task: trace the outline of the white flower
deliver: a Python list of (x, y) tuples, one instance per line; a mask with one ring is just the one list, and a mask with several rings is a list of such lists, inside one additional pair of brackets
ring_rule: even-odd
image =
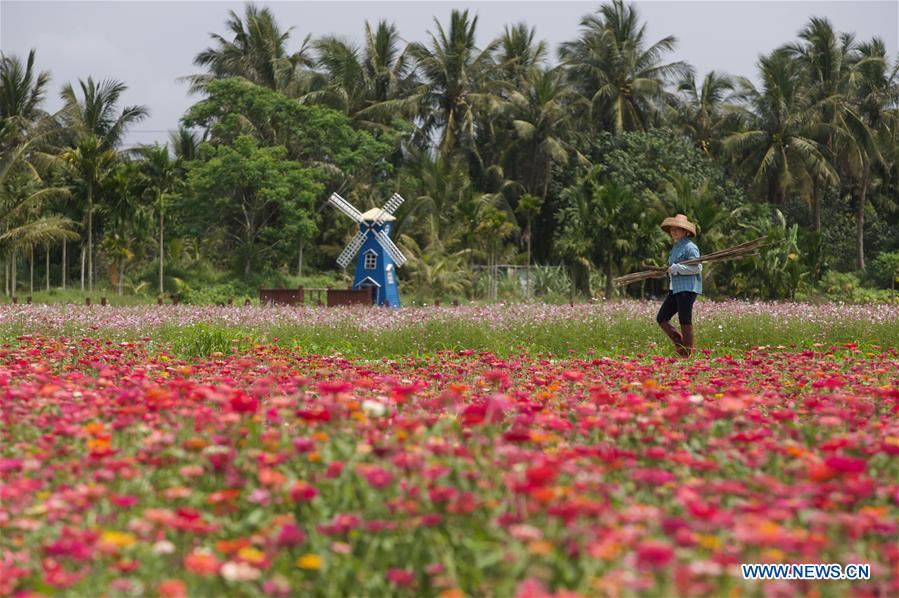
[(364, 400), (362, 404), (362, 409), (365, 414), (371, 417), (382, 417), (386, 412), (386, 406), (381, 402), (370, 400)]
[(233, 561), (227, 561), (221, 568), (220, 572), (223, 578), (229, 581), (252, 581), (258, 579), (262, 573), (259, 570), (246, 563), (242, 562), (238, 563)]
[(153, 546), (153, 552), (158, 555), (171, 554), (175, 552), (176, 548), (172, 542), (165, 540), (161, 540), (156, 542)]
[(691, 403), (698, 404), (703, 402), (704, 398), (703, 396), (698, 394), (695, 394), (690, 396), (689, 395), (688, 399)]

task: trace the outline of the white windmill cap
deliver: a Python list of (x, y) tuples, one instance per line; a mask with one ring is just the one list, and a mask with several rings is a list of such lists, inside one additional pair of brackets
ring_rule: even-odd
[[(380, 208), (373, 208), (361, 214), (361, 219), (368, 221), (374, 221), (381, 217), (383, 210)], [(394, 221), (397, 219), (395, 217), (385, 212), (381, 220), (384, 221)]]

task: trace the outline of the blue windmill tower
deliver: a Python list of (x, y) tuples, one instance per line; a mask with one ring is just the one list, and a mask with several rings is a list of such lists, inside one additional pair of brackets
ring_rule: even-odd
[(405, 199), (395, 193), (382, 208), (374, 208), (364, 213), (360, 212), (337, 193), (332, 193), (328, 201), (359, 225), (359, 230), (336, 260), (343, 269), (348, 266), (354, 255), (358, 254), (353, 289), (374, 287), (373, 300), (376, 305), (384, 305), (385, 301), (393, 308), (401, 307), (396, 270), (406, 262), (406, 258), (389, 237), (395, 217), (392, 215)]

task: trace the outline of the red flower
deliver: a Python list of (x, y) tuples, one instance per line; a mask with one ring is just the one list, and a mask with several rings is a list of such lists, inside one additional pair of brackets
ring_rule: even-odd
[(256, 412), (259, 407), (259, 400), (255, 397), (246, 394), (241, 392), (237, 392), (230, 398), (229, 403), (231, 410), (236, 413), (243, 414), (247, 413), (251, 414)]
[(650, 540), (642, 543), (637, 546), (636, 554), (638, 564), (645, 567), (656, 568), (665, 567), (674, 557), (674, 551), (671, 546), (662, 542)]
[(547, 464), (540, 465), (528, 468), (525, 473), (525, 477), (530, 484), (536, 486), (544, 486), (553, 482), (556, 478), (558, 474), (558, 469)]
[(584, 373), (580, 371), (572, 370), (566, 370), (562, 372), (562, 376), (566, 381), (573, 382), (577, 382), (581, 381), (584, 377)]
[(843, 455), (836, 454), (828, 457), (824, 460), (825, 465), (835, 471), (844, 474), (857, 474), (864, 473), (867, 467), (867, 463), (864, 459), (851, 457)]
[(169, 579), (161, 582), (157, 588), (158, 593), (161, 598), (187, 598), (188, 594), (186, 585), (183, 581), (174, 579)]
[(291, 486), (290, 491), (291, 499), (295, 502), (309, 502), (317, 496), (318, 492), (316, 488), (310, 484), (304, 481), (297, 481)]
[(410, 570), (393, 568), (388, 570), (387, 576), (388, 581), (400, 587), (407, 587), (411, 585), (414, 580), (414, 575)]
[(311, 439), (303, 437), (293, 439), (293, 445), (296, 451), (300, 453), (312, 452), (315, 448), (315, 442)]
[(296, 412), (297, 417), (307, 421), (317, 421), (326, 422), (331, 420), (331, 415), (329, 411), (322, 407), (320, 407), (314, 410), (310, 409), (303, 409)]
[(377, 466), (367, 466), (365, 467), (360, 467), (360, 472), (371, 486), (377, 489), (383, 488), (389, 485), (393, 481), (393, 477), (391, 473)]
[(278, 547), (285, 548), (293, 547), (303, 543), (305, 541), (306, 537), (305, 533), (296, 525), (292, 523), (287, 523), (282, 526), (279, 532), (276, 542)]

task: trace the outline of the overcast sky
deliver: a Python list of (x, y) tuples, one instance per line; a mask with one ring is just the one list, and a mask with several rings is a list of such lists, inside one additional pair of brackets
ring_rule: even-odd
[[(194, 56), (209, 45), (209, 32), (224, 34), (228, 9), (243, 14), (243, 2), (146, 2), (20, 1), (0, 0), (0, 51), (25, 56), (30, 48), (37, 48), (37, 66), (53, 75), (46, 107), (50, 112), (60, 107), (59, 90), (64, 83), (91, 76), (96, 79), (113, 78), (125, 82), (129, 88), (123, 99), (126, 104), (143, 104), (149, 108), (150, 117), (132, 129), (125, 140), (128, 145), (167, 140), (167, 131), (175, 128), (187, 107), (197, 100), (177, 78), (200, 72), (192, 63)], [(716, 1), (657, 0), (634, 2), (646, 24), (650, 42), (672, 34), (678, 39), (677, 50), (669, 60), (685, 60), (696, 68), (698, 79), (711, 69), (754, 78), (758, 56), (794, 38), (811, 16), (826, 16), (839, 31), (854, 32), (859, 39), (881, 36), (891, 57), (896, 57), (899, 34), (899, 0), (863, 1), (800, 1), (796, 2), (720, 0)], [(523, 21), (537, 28), (537, 35), (549, 43), (554, 59), (559, 43), (577, 37), (580, 18), (598, 8), (599, 2), (500, 1), (486, 2), (343, 2), (281, 2), (257, 2), (270, 7), (283, 28), (294, 27), (288, 49), (296, 51), (305, 35), (338, 35), (358, 42), (366, 21), (391, 20), (406, 41), (426, 41), (435, 17), (445, 24), (453, 8), (466, 8), (478, 15), (478, 41), (482, 44), (499, 35), (505, 25)]]

